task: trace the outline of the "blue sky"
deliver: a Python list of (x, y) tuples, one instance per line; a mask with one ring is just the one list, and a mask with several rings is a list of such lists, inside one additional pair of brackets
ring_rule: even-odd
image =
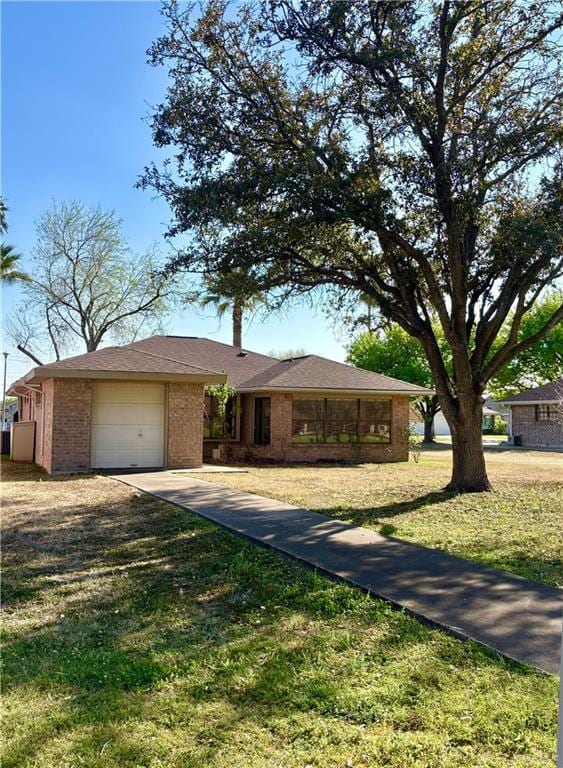
[[(1, 2), (1, 6), (2, 124), (1, 189), (10, 206), (8, 239), (24, 256), (23, 267), (34, 244), (34, 225), (40, 213), (54, 201), (75, 199), (114, 210), (124, 220), (124, 231), (133, 249), (143, 250), (154, 242), (165, 248), (163, 236), (169, 217), (167, 205), (147, 192), (135, 189), (134, 185), (145, 164), (159, 157), (152, 145), (149, 127), (142, 120), (163, 96), (167, 81), (166, 72), (147, 66), (145, 51), (163, 29), (158, 2)], [(244, 346), (262, 352), (295, 347), (343, 361), (345, 349), (323, 314), (302, 307), (263, 322), (254, 318), (244, 335)], [(172, 317), (169, 333), (206, 336), (230, 342), (229, 320), (220, 324), (212, 312), (203, 315), (188, 308)], [(33, 365), (4, 339), (1, 351), (9, 351), (8, 379), (13, 381)], [(3, 293), (4, 315), (18, 300), (18, 288), (7, 288)]]

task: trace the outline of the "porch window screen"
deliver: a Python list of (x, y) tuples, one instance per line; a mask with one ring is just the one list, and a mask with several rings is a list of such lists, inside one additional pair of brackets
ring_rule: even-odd
[(293, 399), (293, 412), (292, 439), (294, 443), (319, 443), (324, 442), (324, 419), (325, 399)]
[(349, 443), (358, 441), (358, 400), (354, 399), (326, 399), (326, 443)]
[[(224, 435), (223, 430), (223, 424), (218, 409), (217, 399), (213, 396), (205, 395), (204, 402), (204, 414), (203, 439), (222, 439)], [(227, 404), (225, 418), (225, 424), (226, 432), (230, 439), (236, 439), (235, 398), (230, 398)]]
[(391, 400), (359, 400), (360, 409), (359, 418), (359, 436), (360, 442), (369, 443), (390, 443), (391, 413)]
[(294, 398), (293, 403), (292, 443), (391, 443), (391, 400), (368, 400), (354, 398), (338, 399), (334, 398), (316, 399)]
[(271, 436), (271, 399), (268, 397), (260, 397), (254, 399), (254, 444), (259, 445), (266, 445), (270, 444)]

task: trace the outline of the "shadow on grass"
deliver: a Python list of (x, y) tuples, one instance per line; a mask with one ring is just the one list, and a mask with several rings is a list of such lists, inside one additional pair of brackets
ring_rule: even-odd
[[(471, 540), (470, 553), (465, 546), (457, 549), (446, 527), (441, 531), (438, 522), (432, 532), (437, 548), (463, 558), (473, 560), (479, 563), (520, 575), (531, 580), (559, 587), (563, 582), (563, 563), (560, 558), (550, 557), (543, 547), (538, 547), (536, 552), (530, 551), (524, 546), (516, 546), (512, 542), (500, 547), (493, 527), (486, 536), (481, 529)], [(387, 503), (371, 507), (334, 507), (316, 508), (315, 511), (330, 517), (339, 519), (356, 526), (373, 528), (383, 535), (400, 538), (401, 517), (420, 509), (436, 514), (430, 508), (436, 505), (446, 504), (460, 495), (443, 489), (423, 494), (415, 498)], [(444, 537), (444, 545), (439, 544)], [(412, 542), (417, 540), (409, 537)]]
[[(186, 731), (189, 752), (185, 765), (209, 765), (241, 729), (255, 730), (269, 721), (287, 721), (300, 715), (335, 717), (339, 723), (374, 724), (395, 709), (398, 726), (408, 730), (418, 700), (434, 685), (438, 702), (444, 686), (454, 683), (450, 670), (438, 686), (437, 668), (486, 669), (494, 676), (510, 670), (525, 678), (536, 673), (502, 660), (472, 643), (461, 643), (349, 587), (329, 581), (277, 555), (259, 549), (178, 508), (141, 493), (126, 499), (61, 504), (54, 497), (52, 509), (25, 522), (4, 530), (4, 582), (8, 623), (4, 647), (4, 694), (48, 693), (54, 703), (48, 711), (40, 709), (5, 749), (4, 768), (31, 763), (52, 740), (73, 732), (79, 735), (66, 748), (89, 765), (150, 765), (150, 751), (161, 748), (126, 738), (127, 724), (144, 721), (165, 732), (174, 718)], [(393, 684), (379, 696), (363, 699), (346, 692), (356, 675), (373, 675), (384, 668)], [(411, 669), (409, 663), (427, 643), (432, 653)], [(358, 650), (370, 632), (363, 666), (358, 669)], [(205, 714), (208, 707), (219, 707), (210, 727)], [(40, 476), (52, 485), (65, 481)], [(10, 623), (12, 614), (28, 620)]]
[[(349, 508), (337, 507), (315, 508), (315, 511), (330, 517), (338, 517), (359, 526), (367, 524), (378, 524), (380, 518), (397, 517), (421, 508), (449, 501), (456, 497), (457, 493), (444, 490), (435, 490), (414, 498), (410, 498), (405, 501), (396, 501), (371, 507)], [(389, 524), (388, 532), (397, 528)]]

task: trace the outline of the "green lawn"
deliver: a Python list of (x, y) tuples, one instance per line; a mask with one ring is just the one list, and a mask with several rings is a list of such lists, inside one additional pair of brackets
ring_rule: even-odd
[(354, 768), (383, 766), (393, 768), (547, 768), (554, 765), (558, 686), (556, 679), (501, 659), (472, 642), (461, 642), (349, 587), (332, 582), (277, 555), (251, 545), (190, 514), (103, 477), (51, 479), (25, 466), (5, 464), (3, 480), (4, 514), (4, 712), (3, 767), (34, 768)]
[(487, 451), (487, 466), (495, 491), (488, 493), (459, 495), (442, 491), (450, 476), (451, 450), (444, 446), (423, 452), (419, 463), (371, 464), (356, 466), (250, 466), (246, 474), (200, 475), (205, 479), (303, 506), (346, 521), (427, 546), (439, 548), (454, 554), (553, 585), (563, 586), (563, 453), (519, 451), (494, 448)]

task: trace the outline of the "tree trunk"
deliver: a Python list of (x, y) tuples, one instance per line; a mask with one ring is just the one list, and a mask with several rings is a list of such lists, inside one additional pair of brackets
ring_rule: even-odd
[(233, 305), (232, 315), (233, 331), (233, 346), (240, 348), (242, 347), (242, 307), (236, 301)]
[(434, 415), (428, 419), (424, 419), (424, 434), (423, 443), (430, 443), (434, 442)]
[(479, 397), (470, 408), (461, 409), (456, 417), (452, 418), (445, 414), (451, 430), (453, 457), (453, 464), (451, 480), (446, 489), (451, 491), (464, 492), (479, 492), (491, 490), (491, 485), (487, 475), (482, 440), (482, 402)]

